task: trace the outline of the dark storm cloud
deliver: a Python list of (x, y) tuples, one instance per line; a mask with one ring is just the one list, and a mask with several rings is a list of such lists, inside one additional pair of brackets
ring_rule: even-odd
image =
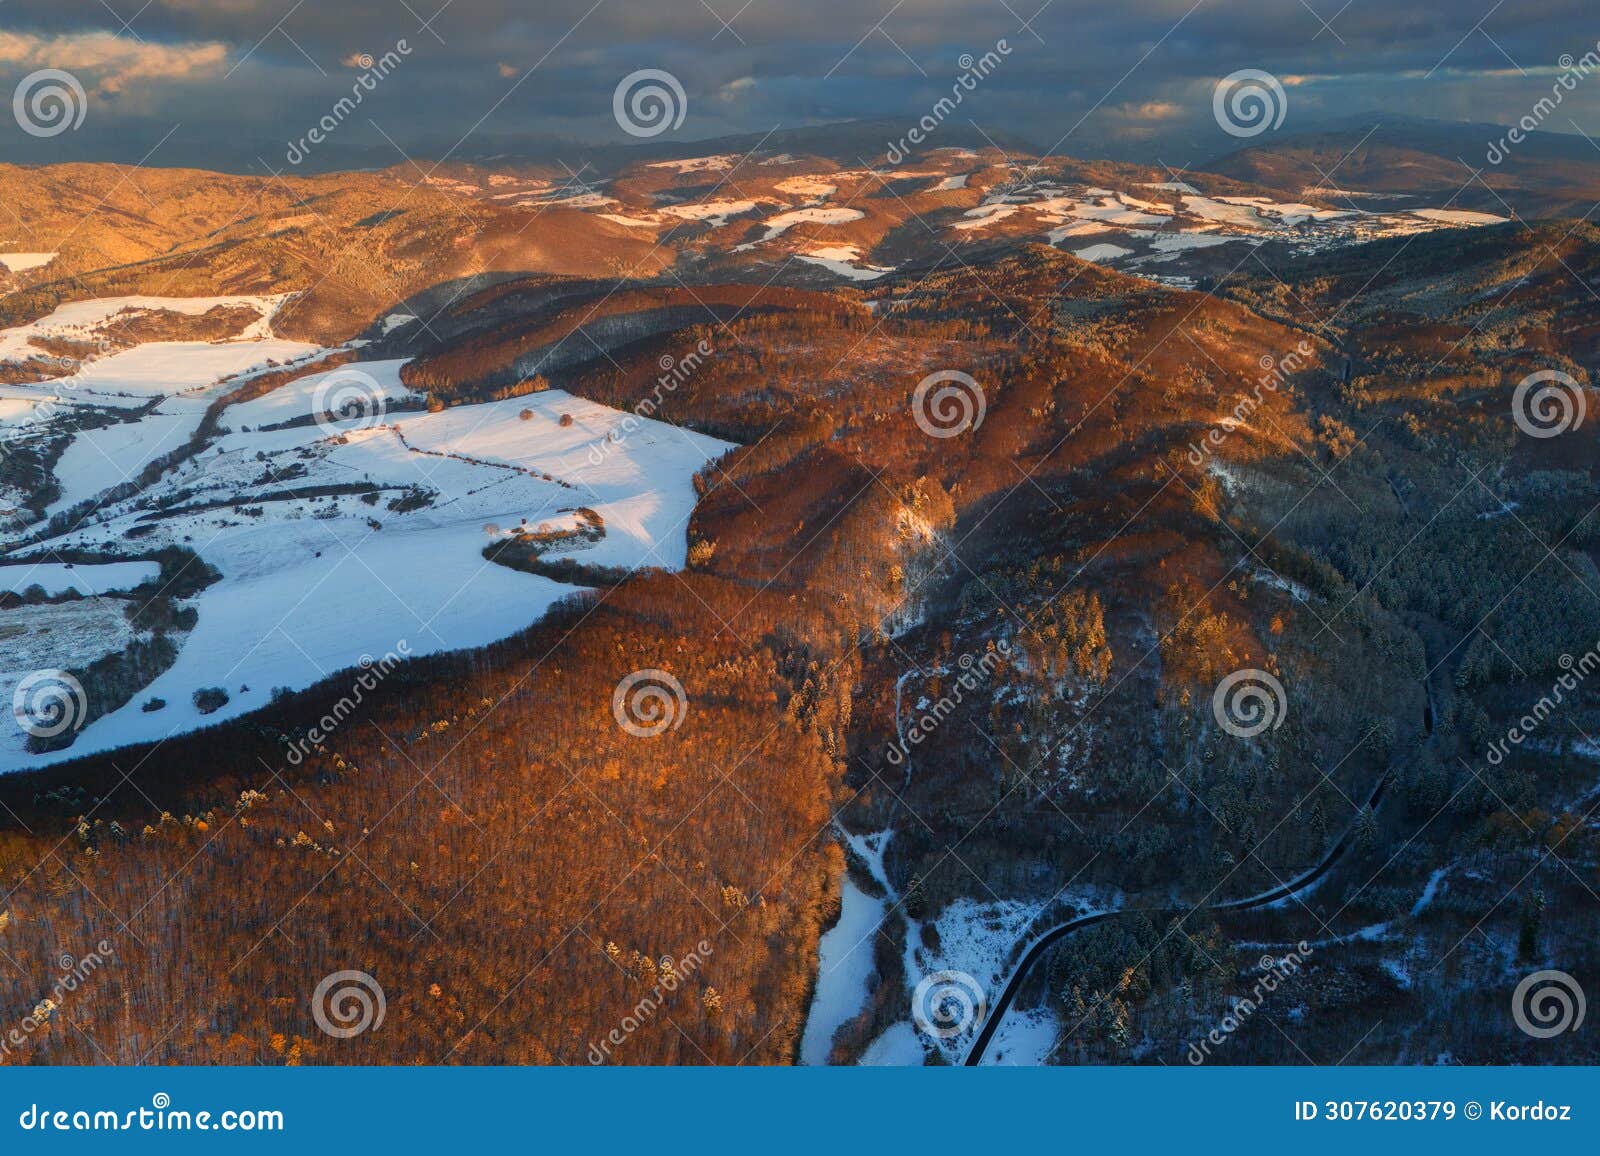
[[(537, 5), (496, 0), (150, 0), (9, 0), (0, 11), (0, 84), (7, 95), (26, 74), (61, 67), (81, 80), (92, 112), (80, 130), (41, 140), (0, 127), (0, 159), (40, 160), (105, 156), (131, 160), (163, 141), (152, 162), (281, 163), (285, 146), (319, 123), (357, 79), (361, 53), (380, 57), (405, 41), (403, 60), (338, 127), (318, 161), (389, 164), (405, 153), (477, 155), (495, 142), (552, 138), (626, 142), (612, 117), (612, 92), (621, 76), (645, 67), (670, 71), (686, 90), (689, 115), (669, 139), (689, 139), (854, 118), (918, 119), (951, 87), (964, 53), (980, 56), (1004, 39), (1010, 49), (958, 114), (986, 131), (1078, 154), (1223, 152), (1232, 142), (1211, 119), (1211, 92), (1218, 77), (1241, 68), (1263, 69), (1281, 78), (1290, 97), (1285, 131), (1364, 110), (1505, 123), (1520, 116), (1545, 92), (1562, 54), (1580, 56), (1600, 39), (1600, 17), (1588, 2), (1433, 0), (1402, 5), (1374, 0), (1231, 2), (1224, 0), (825, 0), (809, 4), (768, 0), (548, 0)], [(1554, 131), (1594, 130), (1600, 120), (1600, 75), (1566, 102)]]

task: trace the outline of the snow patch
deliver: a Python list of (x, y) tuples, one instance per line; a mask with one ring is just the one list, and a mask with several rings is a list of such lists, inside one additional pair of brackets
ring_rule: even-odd
[(720, 171), (730, 168), (737, 158), (729, 154), (714, 155), (648, 163), (645, 167), (651, 169), (669, 169), (678, 174)]
[(866, 215), (861, 210), (838, 206), (802, 208), (777, 215), (764, 220), (767, 230), (761, 241), (773, 240), (795, 225), (805, 223), (825, 225), (840, 225), (862, 219)]
[(1159, 234), (1151, 242), (1151, 248), (1159, 252), (1174, 252), (1212, 247), (1227, 243), (1234, 238), (1228, 236), (1211, 233), (1186, 232)]
[(891, 1026), (871, 1044), (863, 1055), (860, 1062), (864, 1066), (924, 1066), (927, 1056), (923, 1041), (911, 1024), (902, 1022)]
[(841, 245), (816, 248), (797, 255), (800, 260), (826, 268), (838, 275), (856, 281), (867, 281), (874, 280), (893, 270), (889, 267), (859, 264), (860, 253), (859, 248), (853, 245)]
[(1505, 223), (1509, 218), (1486, 213), (1446, 209), (1420, 209), (1410, 211), (1412, 215), (1426, 220), (1456, 225), (1477, 226)]
[(71, 564), (48, 562), (0, 565), (0, 592), (19, 594), (36, 585), (43, 588), (50, 597), (74, 591), (86, 597), (129, 590), (159, 577), (159, 565), (153, 560), (96, 564)]
[(847, 878), (843, 881), (841, 914), (838, 923), (820, 938), (818, 978), (801, 1045), (801, 1063), (814, 1066), (826, 1064), (837, 1029), (859, 1013), (865, 1004), (874, 970), (875, 937), (886, 911), (886, 900), (869, 897)]
[[(40, 545), (43, 550), (119, 551), (135, 533), (143, 550), (188, 545), (223, 576), (190, 602), (199, 614), (173, 665), (119, 709), (94, 719), (63, 752), (29, 754), (20, 731), (0, 734), (0, 770), (34, 767), (208, 726), (264, 706), (275, 688), (301, 689), (406, 642), (411, 656), (482, 646), (523, 629), (576, 587), (488, 562), (482, 549), (515, 529), (544, 530), (558, 551), (598, 567), (684, 566), (695, 471), (731, 447), (720, 441), (579, 399), (559, 390), (434, 413), (389, 411), (384, 424), (365, 428), (359, 420), (257, 428), (309, 416), (320, 374), (223, 411), (227, 433), (137, 494), (96, 511), (86, 525)], [(184, 442), (220, 386), (167, 399), (137, 420), (90, 431), (75, 439), (56, 467), (65, 505), (99, 494)], [(239, 366), (282, 349), (266, 337), (220, 345), (164, 343), (127, 351), (149, 369), (148, 390), (214, 377), (222, 350)], [(353, 364), (395, 396), (405, 396), (397, 361)], [(223, 687), (230, 701), (205, 716), (192, 701), (196, 690)], [(163, 711), (140, 710), (150, 697), (167, 700)], [(40, 606), (10, 612), (24, 616), (61, 607)], [(79, 313), (106, 316), (104, 303)], [(113, 357), (93, 366), (103, 377)], [(125, 365), (115, 380), (129, 387)]]
[(989, 1044), (982, 1061), (983, 1065), (1040, 1066), (1047, 1062), (1061, 1036), (1062, 1026), (1057, 1016), (1047, 1009), (1020, 1011), (1013, 1008), (1007, 1011)]
[(812, 197), (822, 201), (837, 192), (838, 185), (816, 176), (797, 176), (780, 181), (774, 185), (774, 190), (792, 195)]
[(0, 263), (13, 273), (25, 272), (48, 264), (60, 254), (53, 252), (47, 253), (0, 253)]
[(985, 227), (1011, 216), (1017, 212), (1017, 206), (1003, 203), (993, 203), (968, 210), (963, 215), (969, 219), (952, 223), (951, 228), (963, 231), (969, 231)]
[(1086, 261), (1097, 262), (1112, 260), (1133, 254), (1133, 250), (1112, 243), (1099, 243), (1072, 252), (1074, 256)]
[(750, 213), (760, 207), (761, 202), (754, 200), (718, 200), (685, 205), (666, 206), (660, 211), (664, 214), (684, 220), (704, 221), (714, 228), (726, 225), (729, 218)]

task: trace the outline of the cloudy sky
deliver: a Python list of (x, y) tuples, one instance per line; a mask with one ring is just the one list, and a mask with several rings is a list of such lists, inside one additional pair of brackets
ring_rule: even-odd
[[(304, 152), (320, 168), (395, 163), (406, 155), (471, 159), (538, 141), (630, 143), (613, 109), (618, 82), (642, 69), (667, 72), (682, 90), (681, 113), (652, 140), (659, 143), (865, 118), (914, 123), (957, 83), (966, 61), (994, 51), (999, 63), (971, 88), (955, 117), (977, 129), (1071, 155), (1202, 160), (1239, 144), (1219, 130), (1211, 102), (1219, 78), (1246, 68), (1271, 73), (1286, 95), (1281, 133), (1363, 113), (1506, 123), (1520, 119), (1600, 37), (1600, 14), (1589, 0), (806, 0), (0, 0), (0, 95), (10, 95), (12, 117), (0, 116), (0, 161), (92, 159), (280, 170), (314, 127), (335, 115), (337, 128)], [(1544, 129), (1600, 137), (1599, 72), (1578, 79)], [(331, 111), (360, 88), (359, 108)], [(61, 122), (58, 94), (72, 107)]]

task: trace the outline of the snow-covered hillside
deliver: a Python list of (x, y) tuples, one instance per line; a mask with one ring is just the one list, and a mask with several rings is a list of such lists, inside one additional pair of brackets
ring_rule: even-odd
[[(115, 710), (91, 703), (88, 722), (65, 751), (30, 752), (22, 717), (0, 734), (0, 770), (13, 770), (164, 737), (234, 717), (266, 704), (275, 688), (302, 689), (333, 673), (395, 652), (414, 655), (481, 646), (522, 630), (576, 587), (486, 560), (485, 547), (520, 536), (559, 558), (605, 568), (682, 567), (695, 473), (727, 444), (551, 390), (531, 396), (429, 413), (399, 380), (401, 361), (355, 363), (305, 377), (224, 409), (215, 438), (147, 485), (138, 486), (138, 472), (194, 437), (206, 407), (271, 362), (311, 360), (329, 351), (272, 338), (268, 324), (277, 299), (259, 299), (262, 323), (229, 342), (154, 342), (89, 360), (69, 377), (7, 388), (0, 423), (9, 439), (57, 437), (73, 417), (124, 418), (75, 434), (53, 467), (60, 494), (44, 512), (55, 524), (19, 515), (0, 537), (0, 590), (100, 594), (144, 584), (136, 602), (154, 593), (155, 564), (112, 561), (152, 557), (165, 546), (189, 549), (221, 576), (183, 604), (198, 612), (171, 665)], [(107, 597), (4, 609), (2, 624), (27, 631), (33, 619), (84, 619), (85, 629), (30, 632), (28, 646), (0, 664), (0, 697), (38, 670), (81, 670), (96, 657), (123, 649), (137, 632), (105, 627)], [(80, 302), (24, 329), (0, 333), (0, 356), (30, 356), (29, 333), (89, 330), (127, 307), (125, 302)], [(100, 560), (66, 569), (62, 558)], [(203, 313), (214, 301), (176, 307)]]

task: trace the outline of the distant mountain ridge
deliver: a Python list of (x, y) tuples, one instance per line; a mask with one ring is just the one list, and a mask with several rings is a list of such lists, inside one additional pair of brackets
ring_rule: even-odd
[(1456, 207), (1529, 217), (1582, 215), (1600, 199), (1600, 149), (1581, 136), (1539, 131), (1523, 134), (1520, 142), (1511, 141), (1508, 126), (1387, 117), (1372, 113), (1300, 132), (1272, 136), (1209, 162), (1204, 170), (1296, 194), (1308, 188), (1398, 193), (1450, 201)]

